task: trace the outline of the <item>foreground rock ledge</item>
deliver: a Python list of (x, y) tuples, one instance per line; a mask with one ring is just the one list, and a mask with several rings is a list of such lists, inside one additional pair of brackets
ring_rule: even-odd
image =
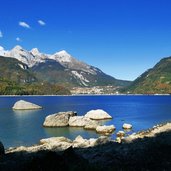
[(59, 151), (63, 151), (69, 148), (69, 147), (78, 148), (84, 148), (93, 147), (99, 145), (106, 144), (104, 143), (110, 142), (110, 138), (106, 136), (100, 136), (99, 138), (95, 139), (96, 138), (85, 139), (79, 135), (73, 141), (65, 137), (53, 137), (45, 139), (41, 139), (39, 145), (36, 145), (28, 147), (22, 146), (14, 148), (12, 147), (7, 150), (7, 153), (18, 152), (24, 151), (29, 152), (37, 152), (43, 150)]
[(33, 103), (22, 100), (20, 100), (16, 102), (12, 108), (15, 110), (29, 110), (38, 109), (42, 109), (42, 107), (38, 105), (34, 104)]

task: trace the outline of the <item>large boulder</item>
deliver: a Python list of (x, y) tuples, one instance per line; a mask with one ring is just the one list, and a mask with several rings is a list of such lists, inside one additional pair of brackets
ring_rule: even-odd
[(67, 149), (68, 148), (72, 146), (72, 140), (69, 139), (65, 137), (50, 137), (52, 138), (42, 139), (40, 140), (40, 144), (44, 146), (46, 148), (44, 149), (48, 149), (52, 150), (53, 149), (58, 151), (62, 151)]
[(69, 120), (69, 126), (76, 127), (85, 127), (88, 123), (92, 122), (92, 120), (83, 116), (72, 116), (74, 117), (70, 117)]
[(90, 145), (90, 144), (89, 140), (83, 138), (82, 136), (78, 135), (73, 142), (73, 146), (72, 144), (73, 148), (83, 148), (91, 146)]
[(112, 119), (112, 116), (111, 116), (106, 112), (104, 110), (98, 109), (96, 110), (92, 110), (86, 113), (85, 116), (85, 117), (95, 120)]
[(132, 125), (127, 123), (124, 123), (123, 125), (123, 129), (132, 129)]
[(105, 126), (97, 126), (96, 131), (98, 133), (107, 135), (110, 134), (116, 129), (114, 125), (108, 125), (110, 126), (103, 125)]
[(76, 114), (75, 112), (69, 111), (67, 112), (61, 112), (47, 116), (45, 119), (44, 124), (43, 122), (43, 126), (48, 127), (64, 127), (69, 125), (69, 119), (71, 116), (75, 116)]
[(34, 104), (33, 103), (22, 100), (20, 100), (16, 102), (12, 108), (15, 110), (28, 110), (39, 109), (43, 108), (41, 106)]
[(88, 121), (84, 127), (84, 129), (89, 130), (96, 130), (97, 126), (101, 125), (100, 124), (100, 123), (94, 120), (91, 120), (90, 118), (89, 123)]

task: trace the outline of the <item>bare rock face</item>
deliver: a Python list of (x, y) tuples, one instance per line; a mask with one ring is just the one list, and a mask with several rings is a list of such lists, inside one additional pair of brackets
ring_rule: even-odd
[(38, 105), (34, 104), (33, 103), (22, 100), (20, 100), (16, 102), (12, 108), (15, 110), (29, 110), (38, 109), (42, 109), (42, 107)]
[(69, 126), (76, 127), (84, 127), (91, 122), (92, 122), (92, 120), (83, 116), (72, 116), (74, 117), (70, 117), (69, 122)]
[(85, 116), (85, 117), (95, 120), (112, 119), (112, 116), (111, 116), (106, 112), (104, 110), (98, 109), (96, 110), (92, 110), (86, 113)]
[(132, 125), (130, 124), (124, 123), (123, 125), (123, 129), (132, 129)]
[(64, 127), (69, 125), (69, 119), (71, 116), (75, 116), (76, 114), (75, 112), (69, 111), (67, 112), (61, 112), (47, 116), (45, 119), (44, 123), (43, 124), (44, 127)]
[(96, 131), (98, 133), (108, 135), (106, 134), (110, 134), (115, 130), (115, 126), (113, 125), (108, 126), (104, 125), (105, 126), (97, 126)]

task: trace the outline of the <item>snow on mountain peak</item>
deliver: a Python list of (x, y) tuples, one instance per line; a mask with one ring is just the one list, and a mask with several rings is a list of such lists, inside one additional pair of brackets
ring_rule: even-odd
[(56, 53), (49, 58), (54, 59), (61, 63), (69, 63), (73, 60), (72, 59), (71, 55), (64, 50), (60, 51)]
[(40, 53), (38, 49), (39, 48), (34, 48), (30, 51), (34, 56), (39, 55), (40, 55)]
[(12, 50), (19, 50), (19, 51), (23, 49), (20, 45), (16, 45)]

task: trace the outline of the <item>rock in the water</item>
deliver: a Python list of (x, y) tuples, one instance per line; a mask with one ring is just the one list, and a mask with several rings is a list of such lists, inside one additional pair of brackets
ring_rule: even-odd
[(61, 112), (47, 116), (45, 119), (44, 124), (43, 122), (43, 126), (48, 127), (61, 127), (68, 126), (69, 124), (69, 119), (71, 116), (75, 116), (77, 114), (74, 112), (71, 111), (67, 112)]
[(22, 100), (20, 100), (16, 102), (12, 108), (15, 110), (28, 110), (39, 109), (43, 108), (41, 106), (34, 104), (33, 103)]
[(130, 124), (124, 123), (123, 125), (123, 129), (132, 129), (132, 125)]
[(110, 134), (115, 130), (115, 126), (113, 125), (108, 125), (110, 126), (103, 125), (105, 126), (97, 126), (96, 131), (98, 133), (103, 134), (107, 134), (105, 135)]
[(94, 120), (90, 120), (89, 123), (88, 121), (84, 127), (84, 129), (89, 130), (96, 130), (97, 126), (101, 125), (100, 124), (100, 123)]
[(85, 117), (96, 120), (111, 119), (112, 119), (112, 116), (111, 116), (106, 112), (100, 109), (96, 109), (98, 110), (92, 110), (86, 113), (85, 116)]
[(1, 141), (0, 143), (0, 157), (5, 154), (5, 150), (3, 145)]
[(85, 125), (86, 125), (91, 122), (92, 122), (92, 120), (83, 116), (72, 116), (74, 117), (70, 117), (69, 122), (69, 126), (78, 127), (85, 127)]
[(124, 137), (125, 136), (125, 132), (123, 131), (118, 131), (116, 135), (118, 136), (116, 137)]

